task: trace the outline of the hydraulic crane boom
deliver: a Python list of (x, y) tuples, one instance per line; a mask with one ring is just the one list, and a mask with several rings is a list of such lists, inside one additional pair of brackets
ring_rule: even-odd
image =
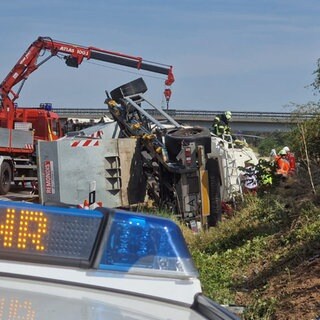
[[(41, 65), (54, 56), (63, 56), (68, 66), (77, 67), (83, 62), (83, 59), (91, 59), (98, 60), (134, 68), (166, 75), (165, 85), (168, 87), (174, 82), (174, 76), (172, 70), (172, 66), (157, 63), (144, 60), (142, 58), (105, 50), (93, 47), (86, 47), (54, 40), (48, 37), (40, 37), (34, 41), (20, 59), (0, 85), (0, 96), (2, 105), (1, 118), (6, 120), (6, 127), (13, 130), (15, 109), (14, 102), (18, 97), (24, 83), (32, 72), (33, 72)], [(38, 63), (38, 59), (45, 50), (51, 54)], [(170, 89), (166, 88), (165, 91), (166, 98), (170, 97)], [(20, 87), (15, 92), (13, 88), (20, 83)]]

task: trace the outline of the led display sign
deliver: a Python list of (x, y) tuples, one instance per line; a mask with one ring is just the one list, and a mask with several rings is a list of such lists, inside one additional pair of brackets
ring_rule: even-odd
[(2, 257), (25, 260), (37, 258), (42, 259), (46, 258), (50, 261), (65, 259), (71, 261), (85, 262), (90, 260), (103, 218), (103, 213), (96, 211), (88, 211), (81, 209), (60, 208), (9, 202), (0, 202), (0, 253)]

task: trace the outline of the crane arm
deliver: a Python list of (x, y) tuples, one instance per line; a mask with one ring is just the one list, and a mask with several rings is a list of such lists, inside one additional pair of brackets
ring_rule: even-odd
[[(14, 102), (18, 97), (24, 83), (30, 75), (42, 64), (49, 60), (51, 57), (59, 55), (64, 57), (67, 65), (71, 67), (78, 67), (83, 61), (83, 59), (93, 59), (129, 67), (167, 75), (165, 82), (165, 86), (170, 86), (174, 81), (172, 66), (162, 64), (143, 60), (142, 58), (105, 50), (94, 47), (87, 47), (54, 40), (48, 37), (40, 37), (32, 43), (0, 85), (0, 94), (3, 112), (5, 112), (8, 120), (7, 127), (12, 129), (14, 116)], [(45, 50), (51, 53), (48, 57), (39, 62), (38, 59)], [(12, 89), (20, 82), (20, 87), (16, 92)]]

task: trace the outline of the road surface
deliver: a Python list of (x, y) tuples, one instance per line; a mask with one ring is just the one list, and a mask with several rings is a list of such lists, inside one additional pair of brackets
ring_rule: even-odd
[(35, 195), (31, 194), (32, 190), (32, 188), (30, 187), (22, 188), (22, 186), (17, 186), (13, 184), (12, 183), (11, 190), (8, 194), (4, 195), (0, 195), (0, 200), (15, 201), (25, 201), (29, 202), (38, 203), (38, 195)]

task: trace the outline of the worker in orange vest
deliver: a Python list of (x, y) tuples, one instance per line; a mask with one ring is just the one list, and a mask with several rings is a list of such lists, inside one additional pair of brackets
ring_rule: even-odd
[(288, 161), (290, 166), (289, 173), (289, 174), (293, 174), (296, 170), (296, 161), (294, 153), (291, 152), (289, 148), (290, 147), (285, 146), (283, 149), (286, 153), (286, 157)]
[(275, 160), (276, 167), (277, 169), (276, 173), (279, 175), (284, 178), (288, 177), (288, 176), (290, 169), (290, 164), (287, 158), (287, 154), (285, 150), (282, 149), (279, 153)]

